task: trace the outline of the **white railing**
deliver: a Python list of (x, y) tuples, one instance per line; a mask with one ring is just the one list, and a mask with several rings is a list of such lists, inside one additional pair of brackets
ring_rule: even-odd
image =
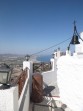
[(29, 111), (30, 99), (30, 80), (29, 69), (27, 69), (27, 77), (22, 90), (20, 96), (19, 101), (18, 99), (18, 103), (19, 111)]

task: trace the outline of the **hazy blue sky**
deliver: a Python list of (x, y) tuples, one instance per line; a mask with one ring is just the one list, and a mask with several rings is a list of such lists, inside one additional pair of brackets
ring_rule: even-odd
[[(75, 20), (77, 21), (76, 26), (77, 24), (77, 29), (79, 33), (83, 31), (83, 0), (25, 0), (0, 0), (0, 53), (15, 53), (19, 54), (34, 53), (46, 48), (47, 48), (60, 42), (70, 37), (72, 37), (73, 33), (73, 21)], [(62, 50), (65, 50), (67, 46), (70, 41), (69, 41), (61, 45), (60, 45), (60, 46)], [(47, 52), (48, 53), (59, 47), (59, 46), (56, 47)]]

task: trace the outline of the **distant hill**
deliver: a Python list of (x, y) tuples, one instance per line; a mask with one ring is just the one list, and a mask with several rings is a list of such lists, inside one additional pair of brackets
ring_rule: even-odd
[(9, 57), (16, 56), (23, 56), (25, 55), (13, 54), (0, 54), (0, 56), (7, 57), (8, 57), (11, 56)]

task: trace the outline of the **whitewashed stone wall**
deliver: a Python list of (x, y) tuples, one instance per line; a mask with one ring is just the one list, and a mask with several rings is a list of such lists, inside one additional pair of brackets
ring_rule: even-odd
[[(11, 87), (8, 89), (3, 89), (5, 90), (1, 89), (0, 90), (0, 111), (29, 111), (30, 99), (30, 70), (28, 69), (27, 73), (28, 77), (25, 82), (23, 89), (21, 93), (20, 97), (19, 99), (18, 90), (18, 86)], [(1, 83), (0, 86), (1, 88)]]
[(83, 111), (83, 58), (79, 58), (78, 56), (74, 56), (66, 55), (68, 56), (63, 56), (58, 59), (57, 64), (57, 69), (58, 67), (57, 74), (57, 81), (59, 89), (61, 101), (74, 111)]
[[(80, 38), (79, 40), (80, 44), (76, 45), (75, 46), (75, 52), (77, 53), (81, 53), (79, 52), (83, 53), (83, 42)], [(81, 31), (80, 36), (83, 40), (83, 32), (82, 33)]]
[(18, 111), (18, 88), (16, 87), (11, 87), (13, 88), (2, 90), (0, 90), (0, 111)]
[(57, 73), (56, 64), (57, 60), (54, 58), (52, 58), (51, 61), (52, 69), (49, 71), (44, 72), (40, 73), (43, 75), (43, 81), (44, 87), (46, 87), (52, 85), (56, 85), (57, 79)]

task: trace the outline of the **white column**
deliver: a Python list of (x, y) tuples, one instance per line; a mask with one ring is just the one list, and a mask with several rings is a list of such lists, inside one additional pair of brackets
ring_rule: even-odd
[(52, 71), (54, 71), (54, 58), (53, 58), (49, 61), (51, 61)]
[(30, 77), (30, 92), (32, 92), (32, 81), (33, 69), (33, 62), (31, 61), (23, 61), (23, 71), (26, 67), (27, 68), (29, 69)]
[(71, 55), (71, 51), (70, 50), (66, 50), (66, 55)]

